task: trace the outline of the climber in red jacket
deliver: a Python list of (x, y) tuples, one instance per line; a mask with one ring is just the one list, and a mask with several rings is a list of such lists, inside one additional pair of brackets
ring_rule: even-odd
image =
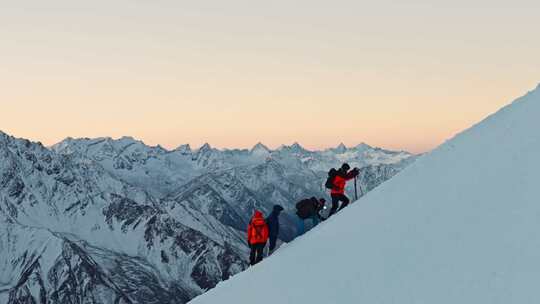
[(339, 202), (341, 201), (343, 203), (339, 209), (340, 210), (347, 206), (349, 203), (349, 198), (345, 194), (345, 190), (346, 182), (353, 179), (359, 175), (359, 170), (357, 167), (349, 172), (350, 166), (345, 162), (340, 169), (336, 171), (335, 176), (333, 177), (331, 193), (332, 203), (332, 207), (328, 216), (329, 217), (338, 211)]
[(269, 236), (269, 230), (264, 218), (262, 212), (256, 210), (250, 222), (248, 227), (247, 234), (248, 243), (251, 249), (250, 258), (250, 265), (254, 265), (260, 262), (263, 258), (263, 252)]

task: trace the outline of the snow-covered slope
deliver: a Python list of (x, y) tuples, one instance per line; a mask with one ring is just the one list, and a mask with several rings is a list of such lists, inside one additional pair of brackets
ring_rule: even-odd
[(195, 304), (216, 303), (271, 303), (440, 303), (540, 303), (540, 290), (537, 286), (540, 276), (540, 205), (538, 179), (540, 168), (540, 87), (531, 92), (418, 160), (391, 180), (371, 192), (347, 209), (280, 251), (262, 263), (242, 273), (191, 302)]

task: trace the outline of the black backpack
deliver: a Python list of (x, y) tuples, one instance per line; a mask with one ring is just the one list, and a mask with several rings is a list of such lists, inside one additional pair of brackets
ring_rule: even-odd
[(328, 173), (328, 177), (326, 181), (325, 186), (328, 189), (333, 189), (334, 187), (334, 181), (336, 174), (337, 176), (337, 171), (335, 168), (331, 168)]
[(304, 199), (302, 200), (296, 204), (297, 214), (300, 218), (304, 219), (308, 218), (311, 214), (311, 203), (312, 205), (311, 199)]

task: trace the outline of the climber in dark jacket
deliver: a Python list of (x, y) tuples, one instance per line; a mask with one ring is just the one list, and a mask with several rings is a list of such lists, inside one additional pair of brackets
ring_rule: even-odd
[(324, 208), (326, 200), (323, 198), (318, 199), (314, 197), (302, 200), (296, 204), (297, 211), (296, 213), (298, 217), (297, 220), (297, 236), (302, 236), (305, 232), (305, 226), (304, 219), (311, 219), (312, 223), (312, 227), (314, 227), (320, 223), (318, 222), (326, 220), (319, 214)]
[(272, 213), (266, 218), (266, 222), (268, 226), (269, 230), (269, 250), (268, 254), (270, 255), (274, 250), (276, 246), (277, 239), (279, 235), (279, 217), (280, 213), (285, 209), (282, 206), (278, 205), (274, 205)]

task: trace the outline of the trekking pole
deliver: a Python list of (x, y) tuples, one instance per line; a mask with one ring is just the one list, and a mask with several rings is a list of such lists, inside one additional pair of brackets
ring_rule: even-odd
[(354, 178), (355, 186), (355, 200), (358, 200), (357, 185), (357, 177)]

